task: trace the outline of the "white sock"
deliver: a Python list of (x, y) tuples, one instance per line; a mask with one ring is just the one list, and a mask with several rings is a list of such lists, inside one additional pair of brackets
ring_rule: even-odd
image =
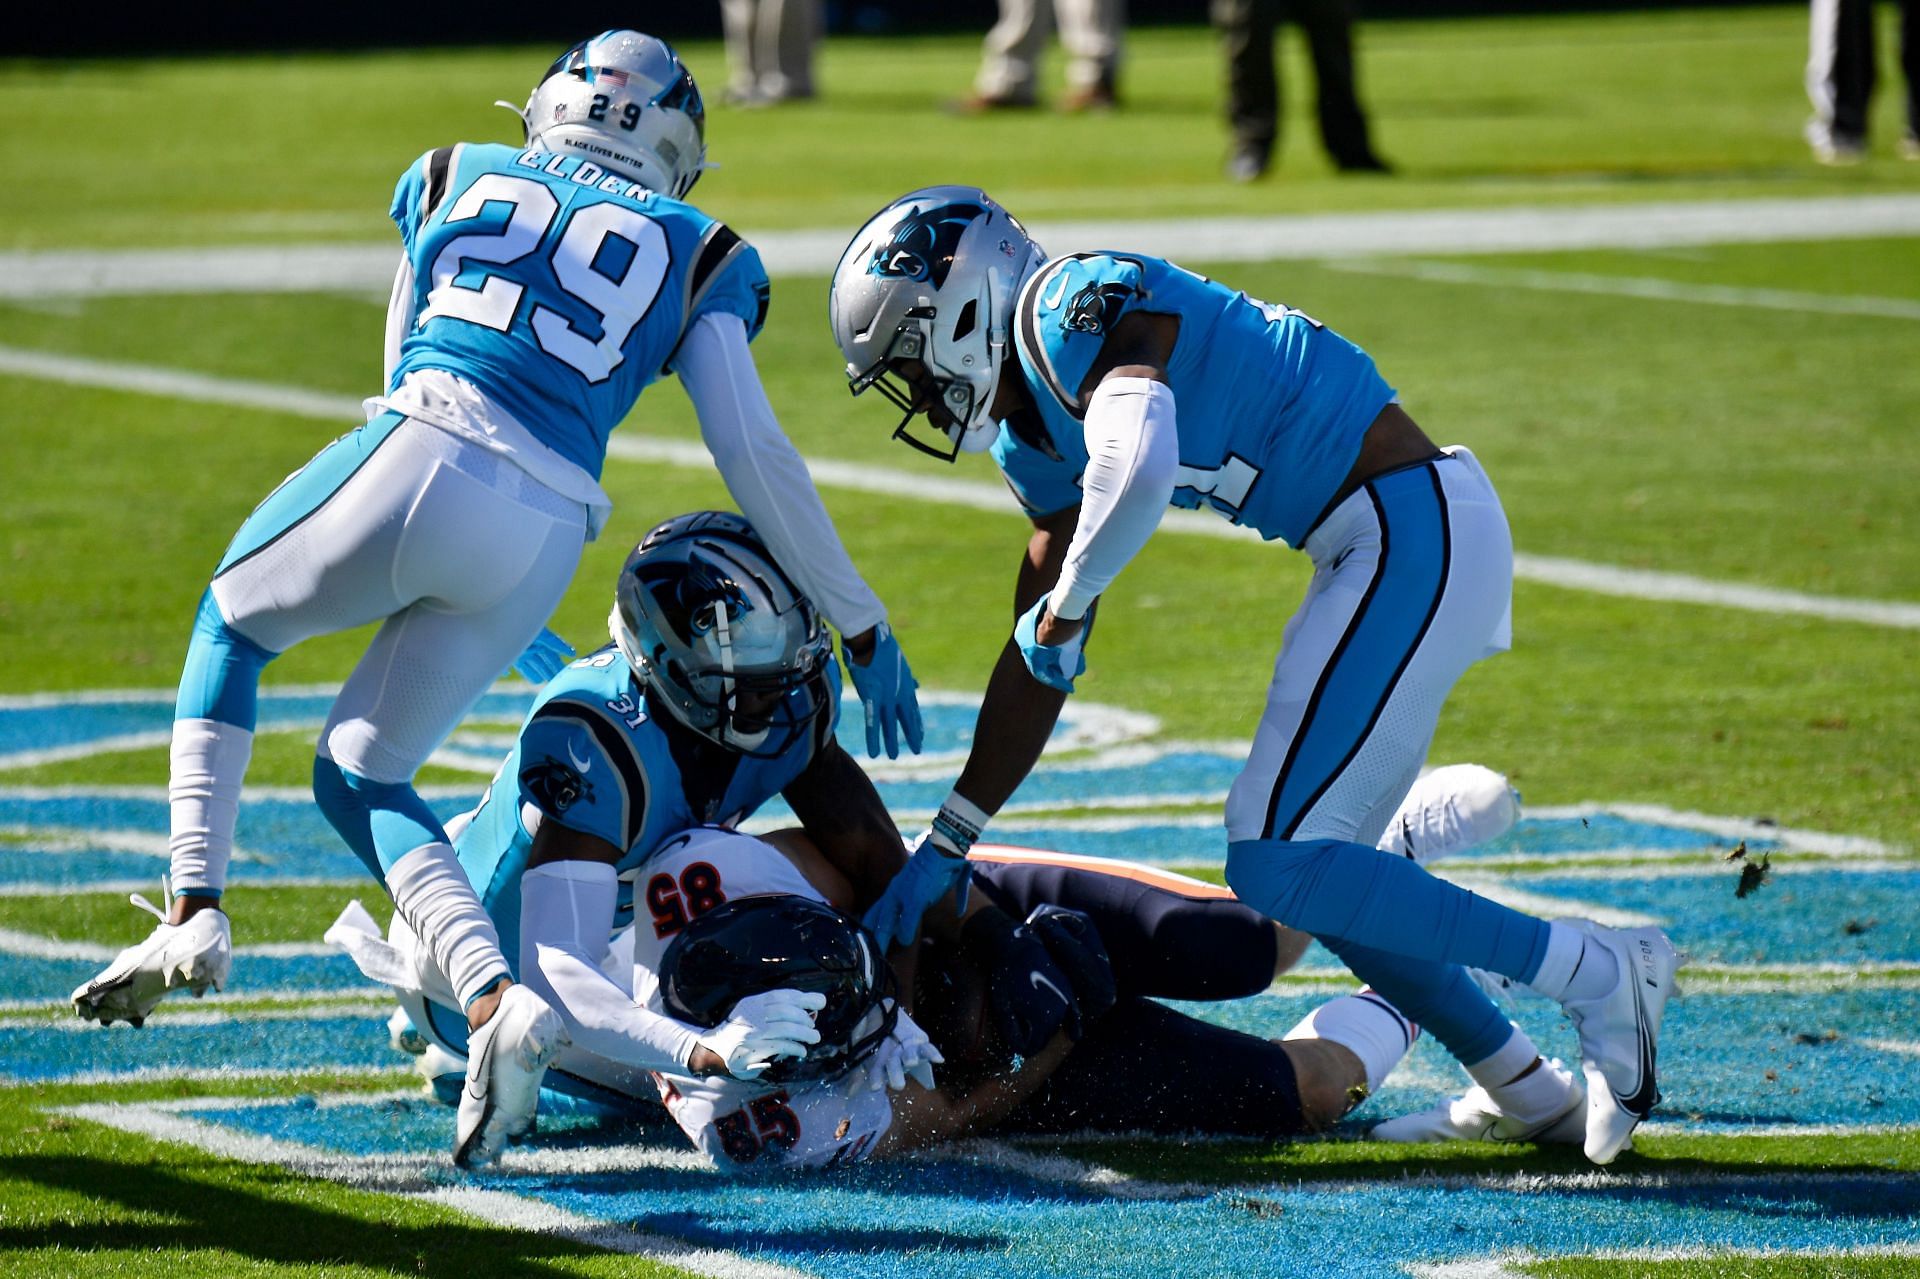
[(239, 799), (254, 737), (253, 731), (207, 718), (175, 720), (170, 753), (170, 879), (174, 893), (218, 893), (224, 890), (233, 844)]
[(1541, 1060), (1537, 1045), (1515, 1024), (1511, 1035), (1502, 1048), (1483, 1061), (1465, 1066), (1468, 1073), (1492, 1098), (1504, 1113), (1526, 1120), (1548, 1115), (1561, 1108), (1566, 1098), (1566, 1088), (1560, 1077), (1542, 1063), (1521, 1078), (1515, 1078)]
[(1618, 965), (1610, 951), (1594, 942), (1588, 934), (1565, 921), (1550, 921), (1547, 953), (1535, 978), (1527, 985), (1542, 995), (1561, 1003), (1580, 1002), (1604, 995), (1612, 989), (1618, 978)]
[(1369, 988), (1356, 995), (1338, 998), (1313, 1010), (1283, 1037), (1287, 1041), (1319, 1039), (1345, 1046), (1359, 1058), (1366, 1073), (1369, 1094), (1376, 1091), (1418, 1038), (1420, 1029)]
[(463, 1007), (509, 973), (496, 930), (450, 846), (441, 842), (419, 846), (399, 859), (387, 872), (386, 881), (398, 910), (450, 982)]

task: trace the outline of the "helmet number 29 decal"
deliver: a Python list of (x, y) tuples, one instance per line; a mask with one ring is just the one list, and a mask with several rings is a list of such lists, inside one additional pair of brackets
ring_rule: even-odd
[[(540, 348), (596, 384), (607, 379), (625, 358), (620, 349), (653, 302), (664, 282), (670, 259), (664, 231), (652, 218), (622, 204), (610, 201), (585, 205), (572, 214), (548, 257), (560, 290), (594, 312), (603, 336), (592, 340), (557, 310), (536, 303), (528, 320)], [(489, 173), (469, 185), (443, 219), (449, 225), (478, 217), (490, 205), (505, 205), (512, 211), (502, 230), (458, 235), (444, 246), (433, 261), (430, 293), (417, 323), (448, 317), (504, 332), (512, 326), (526, 286), (499, 274), (488, 274), (477, 284), (460, 283), (458, 278), (471, 262), (507, 266), (536, 253), (559, 212), (558, 198), (542, 184), (526, 178)], [(608, 239), (616, 236), (633, 248), (624, 270), (616, 279), (595, 264)]]

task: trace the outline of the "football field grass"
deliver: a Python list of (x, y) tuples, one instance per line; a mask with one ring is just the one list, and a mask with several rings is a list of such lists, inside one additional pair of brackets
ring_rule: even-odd
[[(492, 98), (521, 98), (552, 49), (0, 65), (0, 476), (0, 1211), (0, 1272), (28, 1274), (1125, 1274), (1716, 1275), (1897, 1274), (1920, 1270), (1920, 861), (1920, 236), (1857, 230), (1860, 210), (1920, 200), (1920, 164), (1893, 159), (1894, 93), (1881, 93), (1875, 159), (1845, 171), (1813, 166), (1800, 139), (1804, 8), (1372, 25), (1363, 31), (1363, 78), (1393, 179), (1339, 179), (1313, 147), (1305, 74), (1293, 75), (1286, 150), (1272, 182), (1224, 184), (1216, 46), (1201, 29), (1133, 32), (1123, 112), (956, 120), (939, 105), (966, 88), (978, 43), (962, 37), (828, 42), (820, 102), (758, 113), (713, 106), (700, 204), (748, 237), (851, 228), (885, 200), (925, 181), (973, 180), (1040, 225), (1264, 215), (1541, 212), (1690, 203), (1724, 215), (1725, 237), (1546, 249), (1475, 245), (1186, 264), (1320, 318), (1369, 349), (1429, 435), (1472, 447), (1499, 487), (1526, 567), (1515, 593), (1515, 647), (1463, 679), (1442, 720), (1433, 761), (1477, 760), (1513, 777), (1530, 815), (1510, 837), (1446, 872), (1509, 901), (1662, 922), (1692, 960), (1662, 1045), (1667, 1099), (1633, 1153), (1602, 1174), (1561, 1152), (1477, 1146), (1432, 1153), (1337, 1139), (1289, 1146), (1161, 1142), (984, 1143), (894, 1169), (728, 1189), (657, 1131), (558, 1126), (492, 1176), (462, 1179), (445, 1166), (448, 1123), (387, 1044), (377, 999), (318, 937), (349, 896), (378, 897), (303, 798), (314, 730), (365, 635), (318, 639), (271, 666), (232, 899), (241, 954), (228, 996), (161, 1014), (144, 1032), (75, 1030), (63, 996), (147, 924), (123, 899), (165, 867), (166, 722), (193, 606), (230, 533), (271, 486), (356, 420), (354, 401), (377, 390), (385, 289), (352, 275), (331, 291), (284, 292), (265, 261), (256, 287), (151, 286), (140, 250), (392, 245), (383, 210), (398, 172), (429, 146), (509, 136)], [(994, 829), (999, 838), (1218, 871), (1218, 804), (1258, 715), (1279, 631), (1307, 579), (1303, 556), (1173, 522), (1115, 585), (1082, 688), (1088, 732)], [(1001, 642), (1024, 524), (984, 464), (946, 468), (888, 442), (885, 406), (848, 399), (825, 323), (825, 280), (780, 273), (756, 356), (773, 400), (935, 703), (932, 762), (875, 770), (904, 827), (922, 821), (951, 781), (978, 689)], [(676, 386), (644, 398), (603, 478), (617, 508), (553, 623), (583, 651), (599, 642), (612, 575), (634, 536), (664, 515), (729, 503), (712, 469), (677, 460), (698, 430)], [(449, 813), (478, 792), (526, 700), (505, 684), (426, 774)], [(1267, 996), (1209, 1014), (1274, 1035), (1343, 979), (1324, 954)], [(1427, 1044), (1356, 1120), (1401, 1114), (1464, 1083)], [(1832, 233), (1752, 242), (1743, 210), (1832, 199)], [(1514, 1013), (1564, 1054), (1572, 1041), (1537, 1000)], [(717, 46), (683, 50), (712, 97), (723, 79)], [(1772, 879), (1739, 898), (1738, 840)]]

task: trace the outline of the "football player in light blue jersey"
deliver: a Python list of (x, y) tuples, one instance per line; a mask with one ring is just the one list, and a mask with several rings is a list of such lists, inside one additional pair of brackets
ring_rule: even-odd
[(168, 989), (221, 987), (230, 968), (230, 930), (222, 902), (243, 775), (250, 757), (260, 673), (275, 656), (305, 639), (371, 622), (383, 624), (330, 711), (313, 768), (317, 804), (380, 881), (452, 983), (476, 1036), (454, 1145), (457, 1163), (484, 1161), (530, 1120), (539, 1078), (566, 1030), (538, 995), (513, 983), (497, 937), (434, 815), (411, 785), (418, 768), (510, 662), (538, 683), (572, 651), (543, 627), (610, 506), (598, 483), (608, 435), (651, 381), (673, 372), (695, 403), (704, 439), (736, 500), (844, 638), (850, 669), (867, 711), (869, 750), (921, 744), (915, 685), (878, 599), (855, 571), (797, 454), (781, 432), (748, 353), (769, 296), (758, 256), (729, 230), (682, 201), (705, 165), (703, 104), (691, 76), (668, 45), (634, 31), (611, 31), (575, 46), (551, 66), (527, 99), (524, 146), (462, 144), (428, 152), (400, 178), (391, 211), (404, 245), (388, 318), (386, 394), (370, 401), (368, 424), (332, 444), (266, 498), (236, 534), (202, 599), (181, 681), (172, 748), (172, 899), (157, 929), (72, 995), (81, 1017), (139, 1024)]
[[(648, 533), (621, 567), (609, 626), (615, 643), (568, 666), (545, 686), (481, 803), (454, 837), (458, 857), (509, 950), (514, 975), (561, 1014), (571, 1041), (554, 1062), (561, 1089), (590, 1097), (630, 1095), (626, 1085), (655, 1071), (753, 1079), (779, 1056), (797, 1056), (818, 1038), (808, 1017), (819, 1005), (793, 991), (764, 991), (713, 1030), (678, 1022), (638, 1003), (609, 966), (609, 940), (635, 924), (661, 939), (748, 887), (699, 860), (673, 874), (653, 873), (652, 856), (674, 835), (701, 826), (732, 827), (777, 796), (784, 798), (856, 903), (873, 902), (905, 863), (902, 840), (870, 780), (835, 739), (839, 678), (819, 615), (741, 516), (703, 511), (669, 520)], [(1074, 1012), (1067, 979), (1029, 945), (1044, 982), (1008, 983), (993, 999), (1017, 1052), (1037, 1051)], [(404, 944), (418, 987), (402, 999), (407, 1016), (443, 1052), (463, 1054), (467, 1040), (453, 993), (415, 945)]]
[(1500, 500), (1468, 450), (1437, 447), (1415, 423), (1364, 351), (1298, 310), (1263, 302), (1156, 258), (1113, 251), (1048, 259), (1014, 218), (975, 187), (931, 187), (892, 202), (857, 232), (835, 271), (829, 317), (855, 394), (876, 386), (905, 413), (895, 435), (940, 458), (989, 449), (1035, 526), (1019, 566), (1016, 625), (990, 681), (969, 759), (955, 789), (868, 921), (882, 939), (912, 935), (924, 910), (966, 879), (965, 851), (1032, 768), (1079, 673), (1097, 602), (1172, 506), (1202, 507), (1308, 553), (1316, 568), (1305, 599), (1285, 629), (1250, 757), (1226, 800), (1227, 878), (1243, 902), (1316, 937), (1461, 1059), (1478, 1086), (1466, 1099), (1387, 1128), (1387, 1136), (1528, 1138), (1556, 1127), (1583, 1103), (1578, 1080), (1544, 1060), (1468, 976), (1466, 967), (1497, 972), (1563, 1002), (1579, 1028), (1587, 1083), (1585, 1149), (1595, 1163), (1611, 1162), (1656, 1101), (1655, 1035), (1677, 961), (1665, 934), (1534, 919), (1454, 887), (1375, 845), (1422, 767), (1445, 695), (1469, 665), (1508, 646), (1513, 547)]

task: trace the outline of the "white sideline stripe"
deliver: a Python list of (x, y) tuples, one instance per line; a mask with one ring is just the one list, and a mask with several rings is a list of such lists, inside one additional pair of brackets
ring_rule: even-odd
[[(598, 1221), (504, 1191), (466, 1186), (444, 1156), (343, 1156), (305, 1145), (235, 1131), (178, 1114), (174, 1108), (213, 1109), (206, 1100), (169, 1104), (94, 1103), (56, 1108), (48, 1111), (146, 1137), (186, 1145), (242, 1162), (279, 1165), (300, 1174), (441, 1204), (488, 1224), (501, 1223), (623, 1253), (645, 1257), (719, 1279), (807, 1279), (803, 1272), (656, 1234), (637, 1232), (621, 1223)], [(552, 1158), (528, 1158), (530, 1152), (508, 1151), (501, 1169), (548, 1175), (661, 1168), (687, 1172), (712, 1171), (710, 1164), (691, 1152), (616, 1147), (595, 1151), (543, 1152)], [(622, 1157), (617, 1167), (594, 1167), (608, 1153)]]
[(1563, 1259), (1652, 1263), (1683, 1260), (1770, 1259), (1865, 1259), (1920, 1257), (1920, 1244), (1888, 1243), (1829, 1249), (1755, 1249), (1696, 1246), (1649, 1249), (1605, 1249), (1587, 1252), (1541, 1253), (1526, 1250), (1504, 1253), (1494, 1258), (1441, 1262), (1404, 1262), (1401, 1267), (1414, 1279), (1531, 1279), (1524, 1267), (1532, 1263)]
[[(180, 1003), (162, 1004), (148, 1018), (144, 1029), (183, 1027), (189, 1028), (252, 1023), (378, 1018), (383, 1021), (394, 1013), (395, 1005), (391, 993), (383, 988), (370, 986), (354, 992), (353, 1001), (266, 1008), (204, 1008), (204, 998), (195, 1000), (182, 1011)], [(28, 1028), (51, 1032), (102, 1033), (95, 1024), (70, 1015), (51, 1022), (37, 1016), (0, 1016), (0, 1028)], [(49, 1006), (43, 1001), (38, 1007), (42, 1012)], [(62, 1000), (58, 1006), (70, 1009)]]
[(1920, 320), (1920, 300), (1864, 295), (1837, 295), (1767, 288), (1730, 286), (1684, 282), (1654, 277), (1635, 277), (1528, 269), (1493, 268), (1433, 261), (1354, 260), (1328, 264), (1332, 269), (1353, 273), (1502, 288), (1601, 295), (1791, 312)]
[[(1902, 629), (1920, 629), (1920, 604), (1833, 597), (1714, 581), (1685, 574), (1595, 564), (1566, 558), (1515, 553), (1516, 578), (1609, 596), (1716, 606), (1771, 615), (1795, 614)], [(164, 369), (0, 347), (0, 372), (70, 384), (224, 404), (342, 422), (362, 421), (361, 401), (353, 397)], [(1015, 519), (1019, 512), (1001, 485), (905, 472), (885, 467), (813, 458), (807, 464), (818, 485), (990, 511)], [(703, 444), (618, 435), (609, 441), (608, 456), (709, 470), (714, 465)], [(1159, 526), (1174, 532), (1260, 542), (1256, 532), (1197, 511), (1168, 511)]]
[(1438, 876), (1516, 911), (1547, 919), (1569, 916), (1585, 917), (1610, 928), (1637, 928), (1666, 925), (1666, 921), (1656, 916), (1609, 906), (1603, 902), (1533, 893), (1497, 879), (1464, 873), (1451, 873), (1454, 867), (1440, 862), (1435, 872)]
[[(104, 1070), (61, 1076), (56, 1079), (26, 1079), (0, 1075), (0, 1081), (9, 1086), (53, 1084), (83, 1086), (181, 1081), (202, 1082), (222, 1082), (235, 1080), (291, 1078), (311, 1075), (373, 1077), (389, 1074), (404, 1066), (397, 1063), (393, 1066), (330, 1066), (263, 1068), (222, 1067), (192, 1068), (142, 1067), (116, 1071)], [(273, 1100), (271, 1098), (253, 1098), (256, 1102)]]
[[(1468, 254), (1587, 249), (1644, 248), (1902, 236), (1920, 232), (1920, 196), (1884, 195), (1569, 206), (1533, 206), (1296, 215), (1030, 222), (1037, 239), (1053, 253), (1120, 247), (1132, 252), (1206, 263), (1365, 257), (1387, 254)], [(140, 250), (70, 250), (0, 254), (0, 299), (174, 294), (296, 292), (359, 292), (386, 298), (399, 254), (390, 242)], [(820, 277), (831, 271), (847, 244), (852, 226), (766, 231), (751, 237), (770, 275)]]

